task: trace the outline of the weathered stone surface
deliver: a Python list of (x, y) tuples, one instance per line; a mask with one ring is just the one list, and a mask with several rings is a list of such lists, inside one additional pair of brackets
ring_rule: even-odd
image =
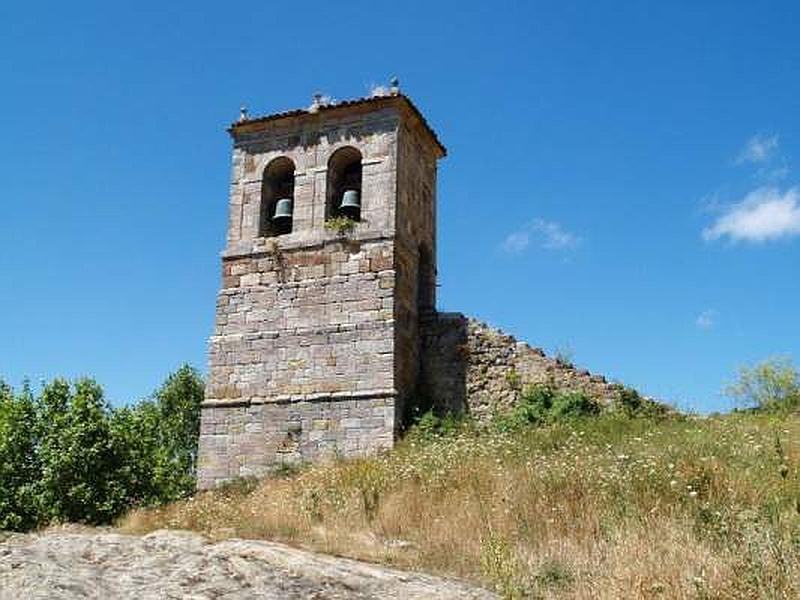
[[(457, 313), (436, 313), (436, 165), (444, 150), (405, 97), (366, 101), (317, 112), (301, 112), (233, 126), (234, 147), (227, 246), (223, 253), (222, 286), (218, 296), (215, 331), (209, 342), (210, 372), (201, 424), (198, 487), (208, 488), (233, 477), (263, 474), (276, 464), (310, 460), (334, 454), (348, 456), (367, 454), (391, 447), (409, 403), (425, 397), (446, 410), (466, 410), (482, 420), (515, 404), (525, 386), (544, 382), (561, 389), (581, 391), (606, 405), (615, 399), (619, 389), (598, 376), (545, 356), (543, 352)], [(325, 219), (330, 213), (331, 156), (342, 148), (357, 149), (361, 156), (361, 221), (346, 237), (325, 229)], [(259, 224), (264, 218), (262, 174), (276, 158), (294, 163), (294, 218), (291, 232), (268, 238)]]
[(284, 400), (271, 400), (234, 406), (229, 403), (204, 406), (202, 414), (198, 471), (198, 487), (203, 490), (233, 477), (263, 476), (278, 464), (292, 464), (326, 457), (367, 455), (392, 447), (395, 421), (394, 395), (392, 390), (384, 390), (382, 398), (380, 390), (371, 390), (361, 399), (348, 392), (341, 398), (327, 394)]
[[(444, 151), (408, 100), (400, 95), (352, 105), (236, 124), (231, 130), (234, 141), (227, 242), (223, 253), (222, 286), (218, 295), (215, 328), (209, 342), (210, 372), (202, 418), (199, 457), (199, 487), (208, 487), (237, 476), (261, 474), (275, 464), (316, 458), (330, 454), (357, 455), (391, 447), (404, 407), (416, 392), (420, 358), (419, 313), (435, 306), (435, 206), (436, 162)], [(331, 214), (332, 188), (340, 176), (330, 160), (340, 149), (360, 157), (361, 220), (347, 236), (325, 229), (325, 219)], [(275, 159), (295, 166), (292, 187), (294, 214), (291, 231), (280, 235), (264, 221), (272, 183), (266, 174)], [(370, 418), (369, 409), (381, 409), (383, 418)], [(314, 422), (326, 422), (325, 427), (312, 428)]]
[(312, 553), (269, 542), (245, 540), (229, 540), (213, 544), (192, 532), (160, 531), (142, 537), (103, 532), (69, 533), (54, 531), (41, 534), (13, 535), (0, 543), (0, 600), (39, 599), (119, 599), (210, 598), (283, 600), (396, 599), (443, 600), (496, 598), (492, 593), (460, 582), (416, 573), (403, 572), (366, 563)]
[(560, 390), (581, 392), (603, 405), (610, 405), (618, 398), (620, 385), (607, 382), (602, 375), (595, 375), (555, 358), (547, 357), (541, 349), (535, 348), (485, 324), (458, 313), (436, 313), (422, 321), (422, 345), (424, 353), (421, 393), (444, 410), (458, 411), (465, 410), (480, 420), (488, 419), (497, 412), (507, 410), (517, 403), (523, 390), (530, 385), (546, 384)]

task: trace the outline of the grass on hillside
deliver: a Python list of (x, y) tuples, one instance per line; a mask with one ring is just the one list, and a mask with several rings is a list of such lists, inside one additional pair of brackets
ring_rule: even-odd
[(311, 466), (258, 482), (242, 482), (161, 508), (132, 512), (120, 525), (131, 533), (165, 528), (188, 528), (216, 537), (267, 538), (326, 552), (469, 579), (499, 591), (506, 598), (800, 598), (800, 417), (738, 414), (712, 418), (633, 419), (610, 415), (506, 433), (464, 427), (443, 436), (412, 432), (394, 451), (378, 457)]

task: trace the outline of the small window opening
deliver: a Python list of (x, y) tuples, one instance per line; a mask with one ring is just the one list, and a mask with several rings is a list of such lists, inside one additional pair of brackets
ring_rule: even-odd
[(436, 278), (435, 267), (431, 251), (424, 245), (420, 245), (418, 252), (418, 261), (417, 302), (418, 314), (423, 315), (435, 310), (435, 294)]

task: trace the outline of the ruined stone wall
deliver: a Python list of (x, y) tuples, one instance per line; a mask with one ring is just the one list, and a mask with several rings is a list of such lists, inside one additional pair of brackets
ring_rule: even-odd
[(603, 377), (548, 356), (540, 348), (535, 348), (483, 323), (470, 319), (459, 313), (438, 313), (423, 321), (422, 334), (422, 373), (420, 394), (445, 411), (466, 411), (479, 419), (488, 419), (496, 412), (507, 410), (519, 401), (522, 391), (529, 385), (548, 384), (562, 391), (578, 391), (604, 405), (611, 405), (618, 398), (619, 386), (609, 382)]

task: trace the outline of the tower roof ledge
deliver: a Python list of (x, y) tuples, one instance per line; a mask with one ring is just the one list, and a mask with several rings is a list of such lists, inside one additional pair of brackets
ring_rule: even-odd
[(301, 118), (312, 115), (328, 115), (332, 116), (338, 113), (344, 114), (366, 108), (380, 108), (386, 106), (404, 107), (430, 136), (439, 153), (440, 158), (446, 156), (447, 150), (420, 111), (408, 96), (398, 92), (393, 94), (364, 97), (350, 100), (313, 105), (309, 108), (303, 109), (298, 109), (251, 117), (245, 116), (229, 126), (228, 131), (235, 139), (238, 134), (254, 133), (259, 130), (264, 124), (281, 121)]

